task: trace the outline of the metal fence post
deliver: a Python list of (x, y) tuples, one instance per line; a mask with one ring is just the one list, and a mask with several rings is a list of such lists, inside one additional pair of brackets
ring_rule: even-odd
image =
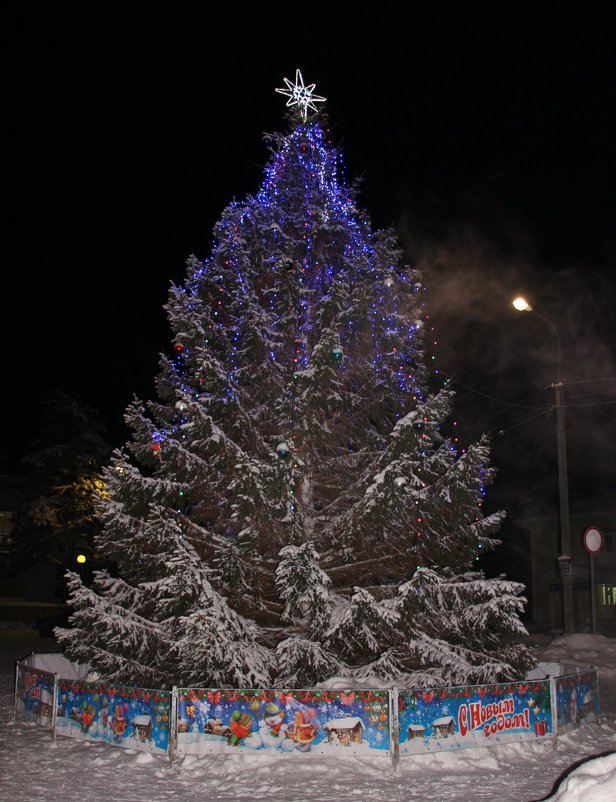
[(57, 709), (58, 687), (58, 674), (54, 673), (53, 691), (52, 702), (52, 715), (51, 720), (52, 736), (52, 740), (55, 741), (56, 739), (56, 727)]
[(400, 755), (399, 748), (399, 731), (398, 704), (399, 694), (398, 689), (394, 687), (389, 691), (390, 713), (391, 729), (390, 740), (392, 756), (392, 764), (395, 772), (398, 765)]
[(173, 686), (171, 694), (170, 719), (171, 717), (169, 736), (169, 758), (171, 766), (173, 766), (176, 755), (177, 743), (177, 730), (178, 726), (177, 703), (177, 686)]

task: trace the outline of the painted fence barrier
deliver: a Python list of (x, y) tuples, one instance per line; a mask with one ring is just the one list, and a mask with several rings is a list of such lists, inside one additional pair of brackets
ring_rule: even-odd
[(390, 693), (384, 690), (223, 690), (179, 688), (177, 692), (177, 755), (222, 753), (240, 750), (273, 754), (364, 754), (369, 753), (390, 754), (391, 738)]
[(398, 695), (398, 707), (400, 755), (413, 755), (431, 752), (496, 745), (508, 742), (549, 738), (553, 736), (551, 689), (550, 679), (511, 683), (401, 691)]
[(53, 727), (54, 713), (54, 697), (56, 678), (56, 674), (18, 662), (16, 669), (15, 692), (15, 717), (34, 722), (45, 727)]
[(90, 667), (81, 665), (68, 660), (61, 653), (41, 654), (32, 653), (16, 663), (14, 710), (15, 717), (31, 721), (48, 728), (54, 728), (56, 707), (55, 689), (58, 675), (72, 679), (86, 677)]
[(59, 735), (91, 741), (102, 741), (119, 747), (164, 754), (169, 750), (171, 724), (171, 692), (105, 684), (106, 683), (59, 679), (56, 685), (56, 702), (55, 733)]
[[(343, 756), (367, 754), (389, 756), (395, 765), (403, 756), (501, 744), (516, 741), (549, 739), (600, 719), (600, 709), (597, 671), (571, 667), (571, 673), (562, 674), (562, 666), (553, 665), (541, 676), (541, 665), (522, 682), (426, 689), (307, 690), (175, 688), (171, 691), (112, 685), (87, 679), (90, 667), (67, 662), (61, 655), (32, 655), (17, 662), (15, 681), (15, 716), (51, 729), (52, 734), (92, 741), (102, 741), (114, 746), (168, 755), (170, 760), (188, 755), (228, 754), (239, 750), (262, 754)], [(52, 668), (69, 675), (60, 677)]]
[(600, 709), (598, 685), (598, 676), (596, 671), (586, 671), (568, 674), (554, 678), (556, 702), (557, 728), (560, 735), (587, 724), (598, 722), (600, 717)]

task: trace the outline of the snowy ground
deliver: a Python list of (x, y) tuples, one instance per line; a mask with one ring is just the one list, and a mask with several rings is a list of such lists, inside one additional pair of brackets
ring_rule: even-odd
[(562, 802), (605, 802), (616, 798), (616, 639), (582, 634), (537, 643), (537, 655), (540, 660), (599, 666), (599, 688), (603, 717), (601, 722), (560, 737), (553, 743), (525, 743), (403, 758), (395, 772), (388, 758), (366, 757), (341, 760), (314, 757), (298, 768), (298, 763), (259, 754), (200, 758), (189, 756), (171, 766), (166, 758), (60, 737), (54, 743), (49, 732), (34, 724), (13, 721), (14, 662), (32, 652), (45, 653), (59, 650), (53, 639), (40, 639), (30, 630), (0, 630), (0, 802), (61, 802), (246, 802), (253, 800), (296, 802), (412, 802), (481, 802), (533, 802), (546, 799)]

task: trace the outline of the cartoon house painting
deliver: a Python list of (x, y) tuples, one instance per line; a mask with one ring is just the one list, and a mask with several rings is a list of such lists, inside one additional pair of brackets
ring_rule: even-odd
[(210, 718), (206, 722), (203, 729), (204, 736), (209, 740), (214, 740), (226, 743), (233, 734), (232, 730), (228, 725), (224, 725), (221, 719)]
[(152, 721), (150, 715), (141, 715), (135, 717), (132, 721), (133, 733), (134, 737), (145, 743), (151, 740)]
[(323, 728), (328, 734), (327, 740), (329, 744), (336, 740), (343, 745), (348, 746), (352, 744), (362, 744), (364, 725), (360, 717), (346, 717), (338, 719), (332, 719), (324, 724)]
[(41, 688), (40, 698), (36, 706), (36, 716), (39, 722), (45, 722), (51, 719), (52, 715), (52, 695), (46, 690)]
[(584, 696), (581, 704), (580, 711), (581, 718), (586, 722), (590, 722), (596, 720), (594, 705), (594, 698), (592, 690), (589, 690)]
[(420, 724), (411, 723), (407, 730), (407, 737), (409, 740), (414, 738), (423, 737), (425, 732), (425, 727)]
[(431, 725), (433, 732), (433, 737), (440, 738), (445, 738), (454, 733), (454, 720), (452, 716), (446, 716), (434, 720)]

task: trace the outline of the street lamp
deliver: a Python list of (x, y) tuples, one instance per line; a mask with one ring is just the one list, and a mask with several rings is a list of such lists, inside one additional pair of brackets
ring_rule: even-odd
[(516, 297), (513, 302), (514, 308), (519, 311), (531, 312), (549, 326), (556, 337), (557, 345), (557, 381), (552, 384), (555, 395), (556, 429), (559, 487), (560, 513), (560, 549), (561, 553), (557, 559), (562, 581), (563, 623), (565, 634), (573, 634), (574, 630), (572, 577), (571, 570), (570, 528), (569, 513), (567, 466), (564, 391), (564, 386), (562, 380), (562, 352), (560, 336), (557, 329), (553, 323), (534, 310), (524, 297)]

